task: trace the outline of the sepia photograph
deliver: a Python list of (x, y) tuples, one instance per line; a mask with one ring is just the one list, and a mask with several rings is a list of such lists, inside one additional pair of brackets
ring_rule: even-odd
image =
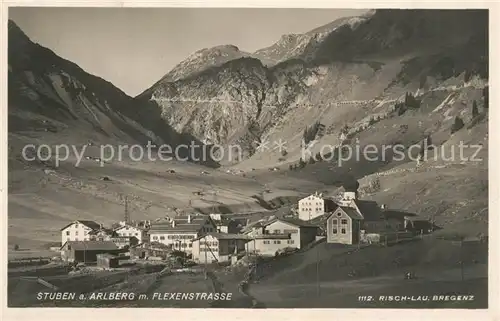
[(488, 309), (489, 209), (488, 149), (489, 93), (489, 9), (316, 8), (46, 7), (8, 7), (7, 64), (8, 162), (7, 175), (7, 304), (9, 308), (69, 308), (412, 309)]

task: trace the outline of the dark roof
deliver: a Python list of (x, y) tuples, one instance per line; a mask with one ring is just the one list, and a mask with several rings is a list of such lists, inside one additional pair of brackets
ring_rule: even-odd
[(204, 235), (194, 239), (192, 241), (198, 240), (203, 238), (208, 235), (212, 236), (220, 240), (220, 239), (239, 240), (243, 239), (244, 240), (248, 239), (250, 238), (246, 235), (242, 234), (222, 233), (208, 233)]
[(252, 230), (253, 228), (257, 228), (262, 227), (266, 225), (267, 221), (255, 221), (250, 223), (244, 227), (242, 231), (244, 232), (248, 232)]
[(387, 209), (383, 211), (384, 214), (387, 219), (406, 219), (404, 218), (413, 219), (417, 219), (417, 215), (414, 213), (407, 212), (399, 210), (397, 210)]
[(89, 232), (89, 235), (96, 235), (101, 232), (104, 232), (108, 234), (109, 235), (113, 235), (114, 233), (115, 232), (111, 229), (105, 228), (101, 228), (103, 229), (95, 229)]
[(115, 228), (114, 231), (117, 231), (123, 228), (129, 227), (130, 228), (135, 228), (143, 231), (148, 229), (145, 228), (140, 226), (137, 226), (129, 224), (125, 224)]
[(73, 224), (78, 222), (79, 223), (84, 225), (92, 229), (93, 230), (100, 229), (102, 225), (94, 221), (86, 220), (77, 220), (68, 224), (62, 228), (61, 227), (61, 231), (65, 229)]
[(326, 223), (326, 221), (333, 212), (328, 212), (324, 214), (316, 217), (308, 221), (307, 222), (313, 225), (318, 226)]
[(326, 212), (335, 210), (337, 208), (337, 204), (336, 203), (333, 199), (327, 198), (325, 198), (324, 201), (324, 209)]
[(63, 248), (66, 244), (70, 245), (73, 249), (78, 250), (117, 250), (118, 248), (115, 243), (114, 243), (110, 241), (66, 241), (61, 248)]
[(290, 239), (290, 234), (259, 234), (251, 237), (250, 240), (255, 239)]
[(355, 208), (343, 206), (340, 206), (340, 209), (347, 214), (350, 218), (358, 220), (363, 220), (364, 218)]
[(174, 218), (175, 226), (172, 226), (172, 222), (153, 223), (150, 229), (150, 233), (161, 232), (192, 232), (194, 233), (199, 231), (203, 226), (207, 220), (214, 222), (209, 216), (205, 215), (191, 215), (191, 220), (188, 224), (188, 216), (178, 216)]
[(378, 202), (373, 201), (363, 200), (355, 200), (354, 202), (363, 216), (364, 220), (367, 221), (374, 221), (383, 220), (384, 218), (382, 211), (377, 203)]

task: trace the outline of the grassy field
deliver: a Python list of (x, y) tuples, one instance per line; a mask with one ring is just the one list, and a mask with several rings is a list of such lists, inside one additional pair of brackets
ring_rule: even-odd
[[(368, 247), (358, 250), (354, 247), (343, 246), (323, 243), (305, 252), (264, 263), (258, 270), (257, 283), (250, 285), (250, 293), (267, 307), (284, 308), (288, 307), (309, 308), (405, 307), (424, 308), (443, 308), (447, 307), (484, 308), (487, 304), (488, 249), (486, 243), (464, 243), (461, 249), (459, 244), (428, 238), (423, 240), (386, 247)], [(450, 294), (475, 295), (474, 302), (424, 301), (385, 302), (377, 299), (372, 302), (359, 301), (357, 296), (371, 296), (375, 298), (382, 296), (415, 296), (452, 295)], [(416, 273), (417, 280), (404, 280), (403, 275), (409, 271)]]
[[(340, 282), (333, 284), (321, 284), (319, 290), (316, 284), (292, 288), (286, 287), (274, 288), (262, 286), (251, 286), (251, 293), (268, 308), (397, 308), (423, 308), (427, 309), (448, 308), (484, 309), (488, 307), (488, 283), (487, 278), (478, 278), (461, 281), (434, 281), (416, 280), (406, 281), (394, 280), (401, 276), (390, 276), (380, 284), (381, 280), (363, 280), (351, 285)], [(437, 296), (465, 296), (471, 300), (449, 300), (434, 298)], [(369, 302), (359, 298), (360, 296), (371, 297)], [(391, 302), (389, 296), (396, 297)]]

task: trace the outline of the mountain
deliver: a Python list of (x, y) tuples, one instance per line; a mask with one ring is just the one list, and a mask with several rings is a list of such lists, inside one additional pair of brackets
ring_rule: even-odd
[(323, 41), (325, 37), (338, 28), (345, 25), (355, 28), (359, 24), (367, 18), (367, 16), (361, 17), (344, 17), (336, 20), (326, 25), (317, 28), (303, 34), (290, 34), (284, 35), (274, 44), (272, 46), (261, 49), (254, 52), (254, 57), (262, 60), (267, 66), (271, 66), (283, 61), (294, 58), (299, 58), (307, 61), (312, 57), (311, 55), (314, 51), (315, 47)]
[[(268, 67), (253, 57), (243, 57), (210, 67), (188, 77), (171, 82), (160, 82), (150, 88), (138, 100), (154, 102), (161, 108), (163, 118), (178, 131), (189, 133), (204, 142), (226, 145), (237, 144), (243, 148), (246, 158), (254, 155), (258, 144), (263, 140), (279, 136), (292, 144), (295, 150), (300, 150), (300, 140), (305, 129), (319, 122), (326, 128), (326, 136), (330, 135), (330, 141), (335, 142), (341, 127), (359, 122), (367, 122), (370, 117), (385, 114), (394, 109), (394, 103), (408, 92), (416, 93), (432, 89), (449, 80), (464, 82), (462, 74), (487, 79), (488, 36), (487, 11), (477, 10), (377, 10), (372, 14), (357, 18), (346, 18), (306, 34), (305, 39), (322, 34), (312, 45), (308, 41), (304, 49), (297, 50), (298, 56)], [(283, 46), (285, 52), (290, 48), (298, 48), (294, 37), (284, 37), (289, 46)], [(275, 59), (284, 55), (277, 49)], [(336, 105), (348, 106), (341, 110)], [(274, 52), (267, 49), (260, 52)]]
[(145, 144), (149, 141), (159, 144), (167, 143), (174, 147), (180, 144), (188, 144), (194, 139), (188, 134), (179, 134), (161, 119), (161, 111), (158, 107), (147, 102), (140, 105), (136, 101), (110, 83), (98, 77), (89, 74), (73, 63), (59, 57), (52, 51), (32, 42), (13, 21), (9, 21), (8, 26), (8, 88), (9, 140), (12, 150), (21, 151), (14, 145), (35, 139), (41, 142), (48, 143), (85, 144), (90, 140), (96, 143), (115, 144)]
[(205, 48), (197, 51), (188, 57), (183, 61), (177, 65), (159, 81), (170, 82), (185, 78), (194, 73), (196, 73), (213, 66), (218, 66), (228, 61), (248, 56), (250, 56), (250, 54), (239, 50), (239, 48), (233, 45), (223, 45), (210, 48)]

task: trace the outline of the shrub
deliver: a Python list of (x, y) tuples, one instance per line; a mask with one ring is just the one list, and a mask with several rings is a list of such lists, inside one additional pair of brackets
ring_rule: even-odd
[(15, 244), (14, 247), (14, 251), (18, 251), (20, 248), (18, 244)]
[(421, 103), (421, 101), (417, 99), (410, 93), (406, 93), (405, 98), (404, 105), (409, 108), (417, 109), (420, 107)]
[(472, 109), (472, 117), (474, 118), (478, 116), (479, 114), (479, 113), (476, 101), (474, 99)]
[(306, 127), (303, 134), (303, 139), (305, 143), (306, 144), (307, 144), (315, 139), (317, 134), (319, 130), (322, 125), (318, 122), (317, 122), (310, 127)]
[(487, 86), (483, 88), (483, 96), (484, 104), (484, 108), (489, 108), (489, 90), (488, 86)]
[(464, 82), (468, 82), (470, 79), (472, 75), (472, 72), (471, 71), (467, 69), (466, 71), (465, 69), (464, 78)]
[(407, 110), (406, 106), (403, 102), (399, 102), (395, 104), (394, 110), (397, 112), (398, 116), (399, 116), (403, 115), (406, 111)]

